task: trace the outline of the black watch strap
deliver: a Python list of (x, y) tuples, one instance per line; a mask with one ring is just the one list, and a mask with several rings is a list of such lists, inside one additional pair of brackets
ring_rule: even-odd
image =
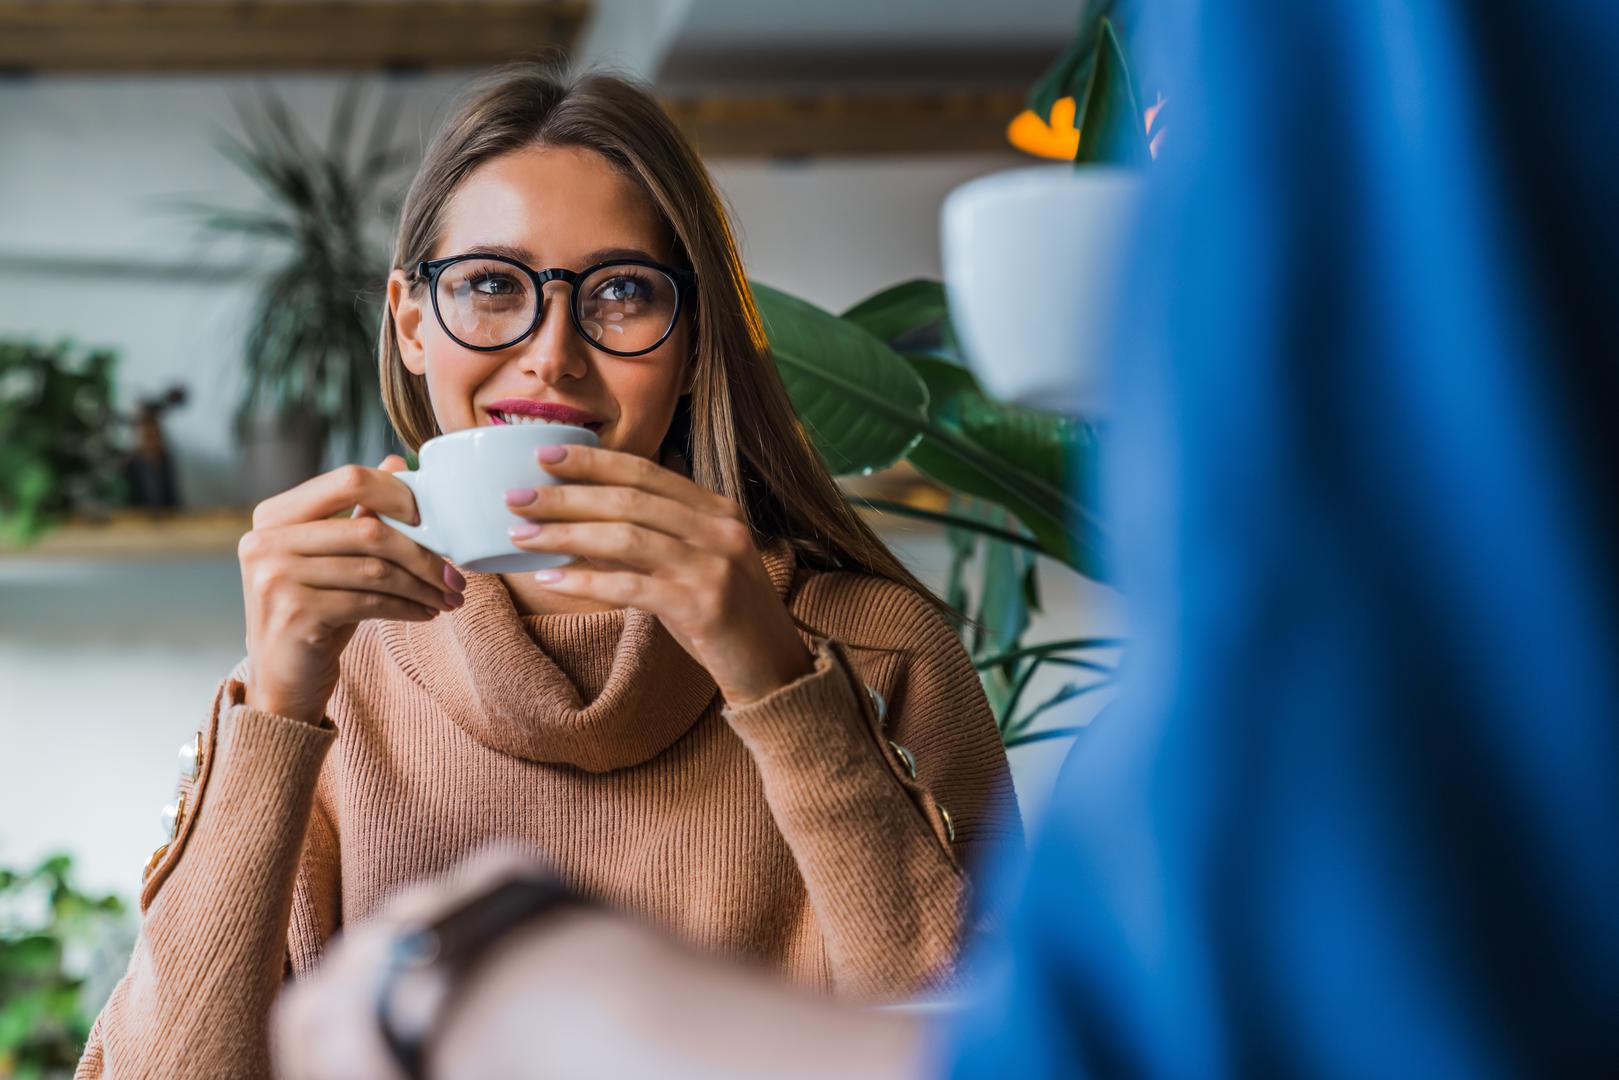
[(444, 1001), (440, 1002), (428, 1024), (416, 1030), (401, 1030), (395, 1016), (395, 998), (403, 980), (433, 972), (445, 983), (445, 999), (489, 946), (518, 927), (558, 907), (583, 903), (579, 895), (552, 878), (526, 875), (508, 878), (463, 902), (426, 925), (402, 933), (394, 940), (376, 1002), (376, 1017), (380, 1033), (401, 1072), (410, 1080), (425, 1080), (426, 1050), (442, 1019)]

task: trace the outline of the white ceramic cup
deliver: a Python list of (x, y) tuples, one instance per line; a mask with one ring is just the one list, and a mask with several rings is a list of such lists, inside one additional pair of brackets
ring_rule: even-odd
[(421, 445), (418, 469), (391, 474), (412, 488), (421, 524), (413, 526), (379, 514), (381, 520), (418, 543), (467, 570), (486, 573), (508, 573), (540, 570), (564, 565), (574, 560), (571, 554), (537, 552), (518, 548), (506, 532), (509, 527), (526, 520), (506, 506), (505, 493), (510, 488), (543, 486), (561, 482), (540, 465), (535, 456), (539, 447), (561, 443), (599, 446), (596, 434), (585, 428), (559, 424), (531, 423), (476, 427), (439, 436)]

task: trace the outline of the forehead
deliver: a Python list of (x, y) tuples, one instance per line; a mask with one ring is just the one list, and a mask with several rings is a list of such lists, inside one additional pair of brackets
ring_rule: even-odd
[(640, 189), (595, 152), (571, 147), (516, 150), (483, 163), (463, 180), (446, 207), (441, 237), (432, 257), (442, 257), (497, 245), (526, 251), (535, 267), (567, 266), (583, 262), (588, 254), (606, 249), (639, 249), (662, 261), (670, 258), (667, 230), (652, 203)]

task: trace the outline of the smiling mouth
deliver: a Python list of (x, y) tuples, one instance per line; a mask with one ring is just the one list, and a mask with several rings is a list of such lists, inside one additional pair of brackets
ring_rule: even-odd
[(599, 432), (604, 423), (599, 421), (583, 423), (553, 420), (535, 416), (521, 414), (503, 413), (497, 410), (486, 410), (494, 425), (547, 424), (554, 424), (566, 426), (582, 427), (593, 432)]

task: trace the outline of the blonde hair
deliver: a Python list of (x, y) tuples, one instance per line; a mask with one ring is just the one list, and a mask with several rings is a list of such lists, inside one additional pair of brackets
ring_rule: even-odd
[[(738, 255), (725, 208), (699, 156), (647, 88), (621, 76), (597, 72), (569, 78), (552, 62), (522, 61), (496, 68), (469, 86), (429, 146), (403, 204), (392, 265), (406, 271), (434, 254), (447, 205), (460, 182), (482, 163), (509, 152), (536, 146), (584, 148), (602, 156), (645, 193), (674, 237), (674, 257), (697, 275), (697, 299), (692, 312), (693, 382), (678, 407), (659, 455), (674, 451), (686, 458), (694, 482), (739, 503), (760, 545), (785, 537), (802, 563), (822, 570), (859, 570), (910, 587), (954, 621), (961, 618), (911, 574), (863, 521), (836, 484), (799, 422), (778, 374)], [(411, 373), (401, 360), (392, 313), (385, 306), (380, 337), (380, 378), (386, 410), (398, 435), (413, 452), (439, 432), (424, 377)]]

